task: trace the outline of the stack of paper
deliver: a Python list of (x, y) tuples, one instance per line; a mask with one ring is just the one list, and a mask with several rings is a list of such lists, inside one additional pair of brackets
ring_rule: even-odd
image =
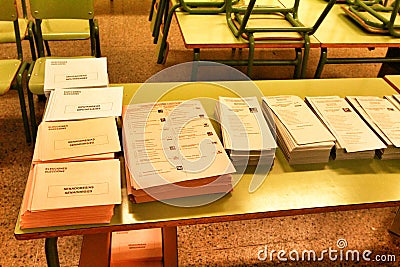
[(330, 131), (336, 139), (335, 149), (332, 157), (338, 160), (347, 159), (372, 159), (375, 155), (375, 150), (386, 148), (386, 146), (361, 118), (344, 98), (340, 98), (339, 96), (323, 96), (319, 97), (306, 97), (306, 100), (317, 115)]
[(61, 88), (107, 87), (109, 83), (107, 69), (107, 60), (104, 56), (103, 58), (59, 58), (61, 59), (50, 58), (46, 59), (45, 65), (44, 86), (44, 91), (47, 96), (49, 95), (50, 91)]
[(81, 162), (59, 163), (45, 163), (32, 165), (29, 175), (21, 209), (20, 224), (21, 229), (30, 228), (85, 224), (109, 223), (113, 214), (114, 204), (121, 204), (120, 181), (120, 162), (116, 159), (108, 160)]
[(43, 118), (44, 121), (52, 121), (73, 120), (94, 118), (103, 117), (114, 117), (121, 116), (122, 110), (123, 87), (108, 87), (106, 88), (88, 88), (82, 89), (78, 88), (74, 89), (59, 89), (51, 91), (50, 96), (48, 100)]
[(387, 148), (383, 149), (377, 151), (377, 156), (382, 159), (400, 159), (400, 110), (387, 99), (382, 98), (375, 96), (347, 96), (346, 98), (364, 120), (381, 139), (386, 144)]
[(111, 254), (110, 261), (110, 267), (140, 266), (156, 266), (163, 267), (162, 260), (163, 256), (162, 247), (162, 243), (161, 228), (156, 228), (154, 229), (148, 229), (114, 232), (112, 234)]
[(49, 162), (93, 160), (114, 158), (114, 154), (121, 150), (115, 118), (113, 117), (91, 119), (71, 121), (43, 122), (39, 124), (33, 159), (33, 163)]
[(276, 146), (274, 128), (272, 132), (262, 114), (262, 110), (256, 97), (239, 98), (219, 97), (219, 101), (216, 106), (215, 112), (221, 127), (221, 133), (224, 147), (235, 166), (256, 165), (260, 163), (272, 164), (275, 156)]
[(278, 143), (289, 164), (325, 163), (329, 161), (331, 151), (335, 144), (335, 138), (304, 102), (300, 97), (291, 95), (283, 95), (279, 96), (273, 96), (263, 97), (262, 102), (263, 110), (265, 114), (271, 109), (276, 126)]
[(233, 186), (231, 175), (235, 170), (224, 149), (204, 109), (199, 101), (192, 100), (190, 101), (178, 101), (138, 104), (131, 105), (127, 108), (123, 117), (123, 134), (128, 194), (134, 202), (143, 202), (217, 193), (226, 193), (231, 191)]
[(384, 96), (384, 98), (389, 100), (396, 108), (400, 110), (400, 94), (396, 94), (392, 95), (389, 96), (389, 95)]

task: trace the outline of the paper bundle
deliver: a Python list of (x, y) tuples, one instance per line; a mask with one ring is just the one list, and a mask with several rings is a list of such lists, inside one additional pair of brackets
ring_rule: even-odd
[(121, 204), (120, 163), (118, 159), (107, 160), (82, 162), (52, 163), (45, 163), (32, 165), (28, 178), (25, 192), (21, 208), (20, 225), (21, 229), (31, 228), (69, 225), (88, 224), (109, 223), (113, 214), (114, 204)]
[(283, 153), (290, 164), (325, 163), (329, 161), (331, 150), (334, 146), (335, 138), (303, 101), (300, 97), (291, 95), (282, 95), (278, 96), (273, 96), (263, 97), (262, 102), (263, 112), (267, 115), (271, 109), (276, 126), (278, 143)]
[(373, 159), (376, 151), (387, 147), (361, 118), (344, 98), (340, 98), (339, 96), (322, 96), (320, 97), (306, 97), (306, 100), (315, 113), (326, 126), (334, 136), (336, 139), (335, 149), (333, 152), (333, 158), (338, 160), (347, 159)]
[(220, 142), (217, 135), (200, 102), (195, 100), (188, 101), (178, 101), (138, 104), (131, 105), (127, 108), (123, 117), (123, 135), (128, 193), (135, 203), (218, 193), (226, 194), (231, 191), (233, 186), (231, 173), (236, 172)]
[(264, 118), (260, 105), (256, 97), (237, 98), (223, 97), (219, 97), (219, 101), (216, 106), (215, 113), (221, 127), (221, 134), (224, 147), (235, 166), (241, 166), (263, 164), (272, 164), (275, 156), (275, 151), (277, 146), (275, 140), (275, 129), (274, 125), (269, 126)]

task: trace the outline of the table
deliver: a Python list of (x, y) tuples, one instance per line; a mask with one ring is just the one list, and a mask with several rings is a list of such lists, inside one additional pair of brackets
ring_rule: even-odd
[[(194, 51), (194, 60), (200, 60), (200, 53), (201, 49), (241, 49), (250, 47), (249, 41), (241, 37), (237, 38), (234, 36), (227, 23), (225, 14), (190, 14), (186, 12), (176, 11), (175, 15), (184, 43), (185, 47)], [(276, 40), (270, 40), (256, 41), (253, 48), (272, 48), (283, 49), (285, 48), (294, 49), (295, 54), (293, 58), (289, 59), (254, 59), (254, 63), (249, 63), (251, 60), (243, 59), (219, 60), (218, 62), (224, 63), (230, 65), (248, 65), (248, 75), (251, 76), (252, 68), (253, 65), (291, 65), (295, 67), (293, 76), (296, 78), (304, 77), (307, 60), (303, 60), (303, 54), (302, 50), (305, 46), (305, 40)], [(319, 42), (312, 36), (310, 36), (310, 48), (315, 48), (319, 47)]]
[[(352, 20), (342, 9), (340, 4), (336, 4), (332, 9), (313, 36), (320, 42), (321, 55), (314, 78), (319, 78), (322, 73), (324, 65), (329, 64), (342, 64), (365, 63), (387, 63), (400, 62), (399, 53), (390, 52), (384, 57), (352, 58), (330, 58), (328, 55), (328, 49), (343, 48), (359, 48), (372, 49), (380, 47), (394, 49), (400, 47), (400, 38), (395, 38), (389, 35), (376, 34), (368, 32), (363, 29)], [(315, 13), (320, 12), (326, 4), (326, 0), (301, 0), (299, 10), (299, 18), (306, 23), (313, 23), (317, 17)], [(280, 0), (285, 6), (293, 3), (293, 0)], [(382, 72), (380, 75), (383, 76)]]
[(400, 75), (385, 75), (384, 78), (395, 90), (400, 91)]
[[(251, 194), (248, 189), (252, 178), (253, 168), (248, 168), (232, 192), (219, 200), (208, 205), (192, 208), (184, 208), (171, 206), (158, 202), (133, 204), (127, 199), (124, 177), (122, 181), (123, 186), (121, 190), (123, 203), (116, 206), (114, 216), (109, 224), (68, 226), (30, 229), (20, 229), (18, 218), (14, 232), (16, 239), (22, 240), (42, 238), (46, 238), (46, 249), (49, 266), (58, 266), (57, 249), (57, 236), (102, 234), (118, 231), (161, 227), (163, 231), (164, 262), (165, 266), (173, 266), (177, 264), (176, 241), (177, 226), (217, 222), (263, 218), (281, 216), (378, 207), (400, 206), (400, 186), (398, 179), (400, 165), (398, 160), (366, 160), (332, 161), (327, 164), (316, 164), (289, 166), (281, 151), (278, 148), (274, 165), (261, 186)], [(383, 96), (397, 92), (381, 78), (354, 78), (348, 79), (283, 80), (255, 81), (262, 95), (296, 94), (300, 97), (322, 95), (372, 95)], [(189, 99), (196, 97), (216, 98), (220, 95), (232, 95), (223, 85), (232, 87), (246, 95), (255, 95), (256, 91), (249, 91), (249, 82), (238, 81), (221, 83), (187, 83), (172, 89), (164, 84), (153, 84), (143, 90), (139, 88), (142, 84), (124, 84), (124, 104), (128, 104), (134, 95), (135, 102), (147, 102), (161, 95), (160, 100)], [(213, 112), (214, 106), (208, 102), (204, 105), (207, 112)]]

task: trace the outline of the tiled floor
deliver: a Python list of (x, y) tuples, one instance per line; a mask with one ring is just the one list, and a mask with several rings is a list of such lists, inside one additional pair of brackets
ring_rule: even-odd
[[(259, 251), (267, 247), (269, 253), (273, 250), (298, 251), (315, 250), (319, 256), (324, 249), (338, 249), (337, 244), (338, 239), (345, 239), (349, 245), (345, 248), (361, 251), (372, 250), (374, 255), (397, 255), (397, 263), (382, 263), (382, 266), (397, 266), (400, 259), (399, 241), (388, 233), (387, 229), (394, 217), (397, 208), (382, 208), (353, 211), (337, 212), (234, 222), (178, 227), (179, 266), (233, 266), (256, 265), (274, 265), (278, 263), (277, 254), (273, 254), (273, 259), (267, 258), (264, 262), (258, 259)], [(155, 64), (155, 46), (152, 42), (147, 18), (151, 0), (96, 0), (96, 15), (100, 24), (102, 52), (108, 59), (110, 83), (143, 82), (162, 69), (180, 63), (192, 60), (192, 51), (185, 49), (176, 24), (172, 25), (170, 37), (170, 50), (166, 65)], [(18, 97), (16, 91), (12, 91), (0, 98), (0, 193), (1, 220), (0, 227), (0, 266), (46, 266), (43, 240), (17, 241), (12, 234), (22, 198), (33, 148), (25, 143), (19, 109)], [(327, 66), (322, 77), (375, 77), (380, 66), (371, 64), (364, 66), (359, 65), (347, 66)], [(62, 266), (78, 266), (81, 237), (64, 237), (59, 239), (60, 262)], [(317, 262), (302, 261), (298, 262), (289, 260), (286, 264), (298, 266), (313, 265), (323, 266), (372, 265), (379, 265), (378, 262), (331, 260), (325, 255), (324, 260)], [(266, 68), (256, 67), (254, 79), (283, 79), (290, 78), (292, 73), (290, 68)], [(79, 44), (73, 42), (53, 45), (53, 55), (72, 55), (81, 54)], [(341, 50), (336, 53), (350, 56), (355, 53), (372, 53), (384, 55), (385, 51), (378, 49), (374, 51), (352, 50)], [(307, 77), (311, 77), (317, 61), (318, 51), (312, 51)], [(2, 59), (14, 51), (14, 46), (1, 46), (0, 55)], [(209, 56), (215, 56), (229, 51), (207, 51)], [(44, 103), (37, 103), (39, 117)], [(25, 42), (24, 49), (29, 60), (28, 46)], [(286, 53), (274, 50), (273, 54)]]

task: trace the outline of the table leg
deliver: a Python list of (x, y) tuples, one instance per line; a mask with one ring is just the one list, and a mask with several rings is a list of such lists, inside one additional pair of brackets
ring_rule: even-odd
[(390, 232), (398, 236), (400, 236), (400, 208), (397, 212), (395, 217), (393, 221), (391, 227), (390, 225), (389, 232)]
[(163, 259), (164, 267), (169, 267), (178, 266), (178, 262), (177, 243), (177, 227), (163, 227), (162, 230), (163, 253)]
[(47, 263), (48, 267), (58, 267), (60, 266), (59, 262), (57, 244), (57, 237), (53, 237), (55, 238), (46, 238), (45, 243), (45, 251)]

